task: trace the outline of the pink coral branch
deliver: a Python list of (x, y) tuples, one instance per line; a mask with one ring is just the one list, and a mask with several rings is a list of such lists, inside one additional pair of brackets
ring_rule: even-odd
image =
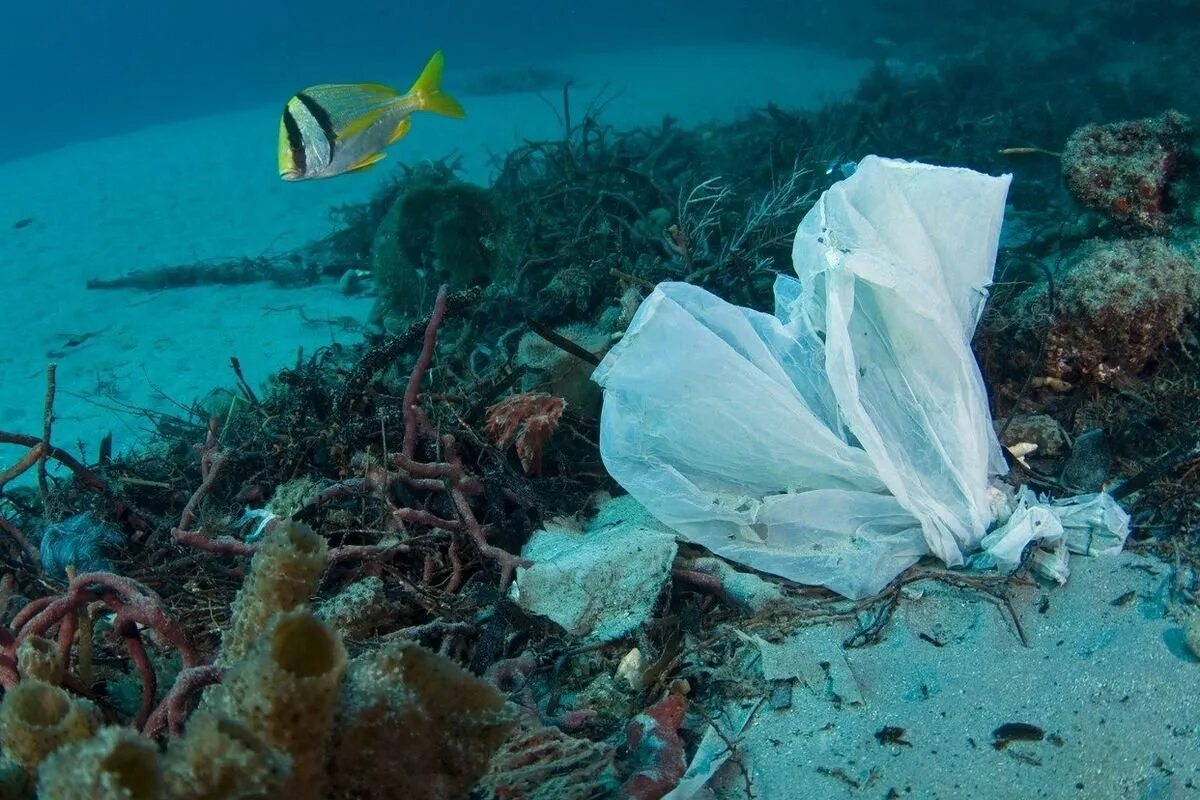
[[(11, 655), (15, 655), (16, 649), (27, 639), (33, 636), (42, 636), (54, 626), (60, 624), (65, 616), (71, 611), (98, 599), (98, 595), (75, 588), (70, 590), (65, 594), (54, 598), (17, 630), (17, 637), (12, 646)], [(65, 659), (69, 654), (63, 653)]]
[[(491, 544), (487, 540), (483, 527), (475, 516), (465, 495), (458, 483), (447, 483), (447, 489), (468, 533), (482, 555), (497, 562), (501, 569), (500, 587), (502, 592), (507, 588), (517, 567), (528, 567), (533, 563), (528, 560), (521, 558)], [(455, 440), (449, 434), (442, 437), (443, 448), (449, 461), (461, 475), (462, 465)]]
[(178, 526), (172, 528), (172, 537), (178, 543), (197, 549), (223, 555), (251, 556), (257, 549), (255, 545), (227, 536), (210, 537), (192, 528), (196, 521), (199, 505), (210, 492), (228, 456), (216, 450), (215, 422), (210, 425), (205, 445), (201, 449), (201, 464), (202, 482), (186, 504), (181, 516)]
[(40, 564), (41, 562), (39, 549), (33, 546), (24, 533), (16, 524), (4, 517), (0, 515), (0, 529), (9, 535), (25, 552), (34, 564)]
[(14, 616), (11, 625), (13, 631), (19, 631), (28, 621), (56, 599), (55, 597), (51, 596), (36, 599), (29, 602)]
[[(164, 603), (158, 595), (138, 582), (126, 577), (106, 572), (93, 572), (79, 575), (71, 582), (65, 594), (47, 602), (33, 601), (40, 609), (30, 617), (21, 611), (17, 619), (26, 620), (18, 629), (14, 649), (31, 636), (43, 635), (56, 624), (63, 624), (65, 619), (90, 602), (102, 600), (117, 613), (119, 621), (127, 620), (150, 628), (177, 649), (185, 666), (193, 666), (199, 663), (199, 659), (181, 626), (171, 618)], [(69, 642), (63, 652), (63, 657), (69, 661)], [(109, 593), (97, 592), (94, 587), (106, 589)]]
[(19, 681), (17, 666), (15, 659), (5, 654), (0, 654), (0, 685), (6, 690), (10, 690), (16, 686)]
[(387, 558), (398, 553), (406, 553), (411, 551), (411, 547), (402, 543), (394, 543), (385, 545), (345, 545), (333, 548), (328, 552), (327, 563), (334, 564), (348, 560), (355, 560), (380, 559)]
[(220, 682), (226, 673), (224, 668), (212, 665), (205, 665), (182, 670), (178, 675), (174, 684), (160, 703), (150, 714), (141, 728), (141, 735), (147, 738), (154, 738), (166, 727), (171, 736), (177, 736), (182, 733), (187, 714), (188, 703), (200, 690)]
[(220, 555), (251, 556), (257, 551), (256, 545), (228, 536), (209, 537), (199, 531), (189, 531), (178, 528), (172, 528), (172, 536), (176, 542), (196, 549)]
[(403, 400), (403, 412), (405, 424), (402, 453), (410, 459), (415, 455), (418, 427), (417, 414), (418, 410), (416, 405), (421, 382), (433, 359), (438, 330), (445, 316), (447, 303), (447, 285), (443, 284), (439, 289), (432, 314), (425, 330), (422, 350), (410, 377)]
[(139, 729), (143, 727), (154, 706), (154, 701), (157, 691), (157, 677), (136, 625), (131, 622), (126, 622), (117, 629), (139, 674), (141, 685), (141, 700), (138, 712), (134, 718), (134, 726)]

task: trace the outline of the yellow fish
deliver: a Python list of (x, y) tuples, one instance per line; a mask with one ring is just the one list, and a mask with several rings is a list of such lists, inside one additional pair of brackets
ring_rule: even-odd
[(442, 51), (437, 51), (431, 58), (410, 90), (404, 94), (381, 84), (326, 84), (314, 86), (297, 93), (286, 105), (281, 118), (278, 143), (278, 162), (281, 179), (290, 181), (331, 177), (368, 168), (385, 157), (384, 148), (403, 137), (409, 131), (413, 111), (427, 111), (455, 118), (465, 118), (465, 112), (459, 103), (439, 90), (444, 62)]

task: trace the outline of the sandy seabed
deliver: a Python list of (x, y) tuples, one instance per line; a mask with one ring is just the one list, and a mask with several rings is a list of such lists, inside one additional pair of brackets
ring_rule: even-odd
[[(407, 139), (389, 150), (389, 160), (368, 173), (294, 184), (278, 180), (274, 154), (282, 97), (260, 108), (149, 127), (130, 134), (84, 142), (0, 166), (0, 429), (40, 436), (46, 365), (57, 362), (58, 386), (54, 443), (94, 456), (98, 439), (111, 430), (118, 451), (146, 440), (147, 421), (129, 408), (173, 410), (233, 381), (229, 358), (236, 355), (252, 385), (324, 344), (355, 341), (359, 334), (320, 320), (365, 319), (371, 299), (343, 297), (332, 283), (287, 291), (265, 284), (166, 291), (87, 291), (86, 280), (208, 259), (235, 258), (285, 252), (330, 232), (330, 207), (364, 200), (387, 177), (389, 164), (461, 154), (467, 180), (488, 181), (493, 157), (525, 138), (550, 138), (562, 130), (552, 106), (562, 98), (528, 93), (460, 98), (470, 114), (465, 122), (420, 116)], [(869, 64), (808, 49), (728, 46), (577, 55), (569, 61), (536, 65), (571, 77), (577, 114), (596, 96), (606, 97), (605, 120), (618, 127), (657, 123), (668, 113), (685, 125), (732, 118), (772, 101), (786, 107), (810, 107), (853, 88)], [(456, 79), (451, 48), (443, 88), (454, 94)]]

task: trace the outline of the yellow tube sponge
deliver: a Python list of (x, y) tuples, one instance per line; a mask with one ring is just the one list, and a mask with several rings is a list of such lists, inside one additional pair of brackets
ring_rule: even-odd
[(43, 762), (38, 772), (38, 800), (161, 800), (165, 797), (163, 776), (157, 747), (128, 728), (111, 726), (102, 729), (91, 739), (64, 746)]
[(498, 689), (447, 659), (413, 643), (397, 643), (354, 660), (343, 690), (335, 728), (330, 765), (331, 788), (335, 795), (364, 799), (402, 797), (412, 800), (464, 797), (484, 773), (491, 757), (517, 721)]
[(249, 575), (234, 601), (230, 628), (223, 639), (219, 662), (226, 665), (235, 664), (249, 653), (274, 614), (296, 608), (306, 603), (314, 591), (326, 563), (328, 548), (326, 541), (309, 526), (298, 522), (284, 521), (267, 534), (260, 549), (253, 557)]
[(6, 693), (0, 707), (0, 732), (7, 754), (33, 776), (42, 760), (65, 744), (89, 738), (99, 725), (99, 716), (94, 706), (88, 701), (72, 697), (60, 688), (35, 679), (26, 679)]
[(284, 752), (292, 758), (292, 778), (278, 796), (296, 800), (315, 800), (320, 797), (324, 780), (326, 747), (340, 688), (346, 672), (347, 654), (339, 638), (332, 628), (316, 619), (309, 610), (303, 608), (277, 615), (251, 655), (231, 669), (222, 685), (213, 690), (205, 707), (217, 713), (240, 720), (269, 746)]
[(56, 686), (61, 683), (64, 671), (63, 659), (57, 643), (43, 637), (31, 636), (21, 644), (17, 651), (18, 671), (22, 678), (35, 679)]
[(168, 796), (173, 800), (267, 800), (282, 796), (291, 776), (291, 762), (288, 756), (271, 748), (245, 725), (238, 721), (207, 712), (197, 712), (188, 721), (185, 735), (170, 742), (167, 755), (166, 769)]

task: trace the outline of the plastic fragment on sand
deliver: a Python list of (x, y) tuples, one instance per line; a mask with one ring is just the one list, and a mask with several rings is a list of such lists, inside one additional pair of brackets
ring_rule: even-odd
[(737, 634), (745, 641), (754, 644), (760, 650), (762, 674), (767, 681), (796, 680), (804, 683), (817, 696), (852, 704), (862, 704), (864, 700), (853, 672), (841, 648), (820, 635), (808, 635), (807, 631), (801, 629), (781, 643), (772, 643), (757, 635)]
[(528, 612), (549, 618), (586, 643), (612, 641), (638, 629), (649, 619), (669, 578), (677, 547), (674, 536), (650, 520), (648, 528), (634, 502), (621, 498), (609, 501), (585, 531), (550, 524), (532, 537), (521, 554), (533, 562), (531, 567), (519, 569), (511, 593), (518, 604)]
[(731, 704), (726, 706), (724, 714), (716, 721), (723, 726), (720, 734), (711, 724), (707, 726), (695, 753), (678, 785), (664, 796), (662, 800), (691, 800), (701, 795), (707, 784), (728, 761), (733, 754), (728, 743), (737, 744), (759, 705), (755, 703)]
[(1120, 552), (1129, 533), (1129, 516), (1111, 496), (1103, 493), (1079, 496), (1050, 502), (1025, 487), (1017, 494), (1015, 508), (1009, 518), (981, 541), (982, 553), (972, 559), (972, 566), (981, 567), (994, 567), (1009, 573), (1018, 567), (1027, 548), (1036, 543), (1036, 550), (1029, 555), (1034, 570), (1044, 577), (1064, 584), (1069, 574), (1069, 553), (1088, 555), (1112, 555)]

